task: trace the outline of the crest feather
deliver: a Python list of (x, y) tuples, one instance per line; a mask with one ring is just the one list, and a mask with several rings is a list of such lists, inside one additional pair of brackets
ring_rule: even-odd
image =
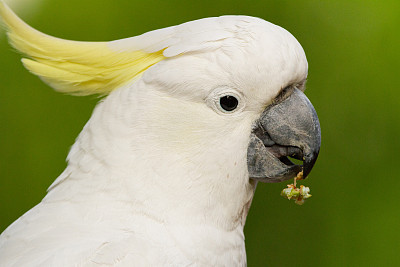
[(53, 37), (42, 33), (34, 29), (21, 20), (2, 0), (0, 3), (0, 14), (4, 21), (8, 31), (8, 35), (11, 45), (28, 57), (21, 60), (28, 70), (37, 75), (56, 90), (62, 92), (77, 95), (106, 94), (126, 83), (136, 78), (151, 66), (164, 59), (163, 51), (146, 52), (143, 50), (133, 48), (129, 51), (118, 51), (109, 46), (109, 42), (82, 42), (65, 40)]

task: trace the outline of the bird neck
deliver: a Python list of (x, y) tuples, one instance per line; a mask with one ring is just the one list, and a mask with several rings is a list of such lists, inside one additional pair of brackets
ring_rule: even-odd
[[(155, 136), (147, 120), (143, 120), (144, 114), (126, 99), (130, 98), (122, 93), (111, 95), (97, 106), (91, 118), (79, 136), (68, 156), (68, 167), (51, 187), (47, 199), (58, 198), (74, 199), (76, 203), (111, 202), (125, 209), (127, 214), (144, 214), (158, 221), (168, 223), (194, 225), (210, 225), (229, 231), (239, 228), (243, 229), (248, 210), (257, 184), (249, 182), (247, 170), (246, 153), (247, 140), (237, 144), (245, 147), (232, 151), (244, 151), (240, 153), (228, 153), (232, 143), (224, 137), (219, 144), (207, 143), (211, 138), (202, 139), (200, 144), (186, 144), (175, 142), (165, 144), (154, 142)], [(56, 190), (60, 193), (53, 194)]]

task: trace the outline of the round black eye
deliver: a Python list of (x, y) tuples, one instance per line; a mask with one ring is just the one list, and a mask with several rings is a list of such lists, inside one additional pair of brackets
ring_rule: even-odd
[(233, 96), (228, 95), (220, 98), (220, 106), (226, 111), (232, 111), (237, 108), (238, 104), (238, 100)]

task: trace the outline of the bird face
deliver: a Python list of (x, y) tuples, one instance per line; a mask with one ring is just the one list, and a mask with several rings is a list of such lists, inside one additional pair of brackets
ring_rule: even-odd
[[(173, 121), (175, 126), (165, 125), (161, 134), (156, 138), (162, 138), (157, 147), (173, 144), (175, 148), (180, 145), (186, 148), (191, 158), (199, 152), (204, 156), (199, 162), (204, 162), (209, 155), (217, 155), (221, 165), (232, 166), (239, 154), (246, 158), (249, 179), (268, 183), (284, 181), (293, 178), (302, 170), (305, 178), (309, 174), (318, 156), (321, 139), (320, 126), (316, 112), (311, 103), (303, 92), (306, 73), (299, 77), (282, 77), (275, 73), (276, 81), (269, 81), (271, 74), (260, 66), (228, 68), (233, 74), (205, 59), (201, 60), (192, 56), (184, 56), (170, 61), (162, 62), (146, 73), (143, 79), (149, 84), (163, 85), (159, 89), (165, 97), (151, 97), (157, 101), (150, 110), (158, 110), (157, 114), (146, 121)], [(288, 157), (303, 161), (302, 165), (293, 164)], [(282, 88), (277, 84), (289, 84), (293, 79), (294, 83)], [(241, 60), (231, 57), (232, 65)], [(266, 72), (255, 71), (255, 69), (262, 69)], [(154, 128), (160, 127), (158, 122)], [(258, 64), (266, 63), (254, 61)], [(195, 62), (195, 66), (188, 63)]]
[[(162, 85), (162, 90), (174, 99), (183, 100), (166, 108), (170, 112), (186, 101), (187, 108), (179, 107), (172, 117), (178, 117), (182, 110), (191, 117), (190, 122), (185, 118), (184, 122), (185, 128), (193, 128), (198, 133), (203, 131), (206, 140), (215, 140), (214, 145), (203, 142), (203, 148), (219, 146), (228, 149), (225, 154), (220, 154), (227, 162), (236, 160), (229, 148), (235, 149), (238, 155), (242, 149), (246, 150), (248, 176), (253, 180), (270, 183), (283, 181), (293, 178), (302, 170), (304, 179), (308, 176), (318, 156), (321, 140), (320, 125), (316, 111), (304, 93), (308, 67), (304, 52), (297, 40), (289, 33), (281, 28), (267, 23), (265, 27), (253, 28), (244, 43), (239, 44), (236, 39), (226, 40), (220, 49), (216, 51), (197, 55), (186, 55), (162, 62), (145, 73), (144, 80), (150, 83)], [(303, 161), (303, 164), (294, 164), (288, 157)], [(195, 105), (200, 105), (196, 116), (192, 116)], [(180, 131), (176, 134), (181, 138)]]

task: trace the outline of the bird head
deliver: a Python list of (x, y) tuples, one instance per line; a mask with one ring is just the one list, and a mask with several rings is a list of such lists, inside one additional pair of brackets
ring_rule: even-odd
[[(189, 143), (202, 144), (203, 149), (209, 147), (215, 150), (206, 152), (212, 154), (218, 151), (225, 151), (219, 156), (225, 161), (236, 161), (235, 154), (247, 158), (248, 174), (251, 179), (264, 182), (278, 182), (290, 179), (303, 170), (304, 177), (308, 176), (318, 156), (321, 140), (320, 127), (316, 111), (304, 93), (307, 76), (308, 66), (305, 54), (301, 46), (291, 34), (282, 28), (257, 18), (241, 16), (226, 16), (217, 18), (211, 18), (190, 22), (173, 28), (174, 42), (163, 46), (163, 54), (167, 58), (145, 72), (142, 79), (164, 94), (165, 98), (153, 98), (165, 102), (169, 97), (174, 101), (179, 101), (165, 108), (170, 116), (165, 122), (178, 118), (173, 130), (178, 142), (184, 135), (189, 138), (182, 144), (187, 147)], [(120, 40), (111, 44), (118, 49), (125, 49), (128, 40)], [(288, 157), (300, 160), (304, 164), (294, 164)], [(186, 135), (188, 129), (194, 136)], [(146, 38), (152, 32), (138, 38)], [(164, 112), (155, 117), (166, 116)], [(162, 105), (158, 102), (153, 109)], [(137, 41), (137, 36), (129, 41)], [(166, 144), (171, 140), (163, 140)], [(168, 27), (165, 31), (173, 30)], [(206, 145), (209, 140), (211, 144)]]

